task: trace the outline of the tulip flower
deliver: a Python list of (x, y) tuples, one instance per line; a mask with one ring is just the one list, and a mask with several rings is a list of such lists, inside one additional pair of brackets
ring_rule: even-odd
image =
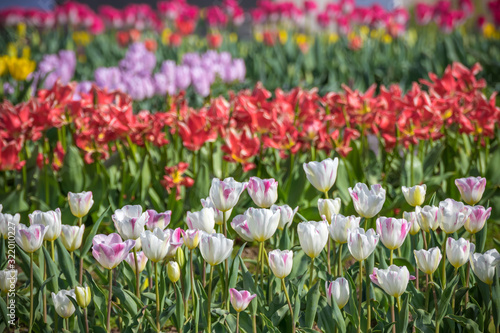
[(245, 310), (253, 299), (257, 296), (256, 294), (252, 294), (249, 292), (245, 290), (239, 291), (233, 288), (229, 289), (229, 290), (231, 297), (231, 303), (237, 314), (236, 333), (240, 332), (239, 331), (239, 316), (240, 312)]
[(152, 209), (150, 209), (145, 212), (148, 214), (148, 217), (145, 224), (147, 230), (153, 231), (156, 228), (163, 230), (169, 225), (171, 218), (172, 211), (166, 211), (162, 213), (159, 213)]
[(280, 211), (280, 219), (278, 227), (279, 230), (284, 230), (287, 225), (291, 225), (293, 221), (295, 215), (298, 210), (298, 206), (294, 209), (287, 205), (278, 206), (276, 205), (272, 205), (270, 209), (274, 212), (278, 210)]
[[(224, 235), (216, 233), (218, 234), (204, 234), (200, 242), (199, 246), (201, 254), (205, 261), (211, 265), (208, 295), (207, 310), (208, 328), (208, 332), (211, 332), (211, 315), (210, 313), (211, 301), (212, 283), (214, 266), (218, 265), (223, 261), (227, 259), (231, 255), (233, 248), (233, 240), (227, 239)], [(225, 279), (226, 283), (227, 285), (227, 279)]]
[(229, 217), (231, 216), (232, 210), (232, 209), (229, 210), (225, 212), (223, 212), (216, 208), (209, 196), (208, 198), (205, 199), (201, 199), (201, 201), (203, 208), (211, 208), (214, 210), (215, 214), (215, 224), (222, 225), (224, 221), (228, 221)]
[(211, 208), (203, 208), (198, 212), (192, 212), (188, 211), (187, 214), (186, 222), (190, 230), (191, 229), (197, 229), (205, 232), (210, 233), (214, 232), (215, 220), (215, 211)]
[(417, 217), (416, 212), (403, 212), (403, 219), (407, 221), (410, 223), (410, 227), (409, 234), (412, 235), (417, 235), (420, 230), (420, 226), (417, 221)]
[(378, 184), (371, 186), (371, 189), (368, 189), (367, 185), (363, 183), (357, 183), (354, 188), (347, 188), (353, 201), (354, 207), (357, 213), (361, 216), (367, 218), (371, 218), (378, 214), (382, 208), (385, 201), (386, 194), (386, 190), (382, 188), (382, 186)]
[(177, 249), (182, 246), (183, 242), (183, 238), (182, 235), (183, 229), (179, 228), (174, 229), (168, 229), (164, 230), (165, 234), (169, 235), (169, 240), (168, 242), (166, 258), (168, 259), (172, 259), (177, 253)]
[[(350, 253), (359, 263), (359, 298), (358, 313), (361, 313), (362, 293), (362, 273), (363, 261), (369, 257), (375, 249), (380, 237), (372, 228), (366, 231), (362, 228), (357, 228), (350, 231), (349, 229), (347, 242)], [(367, 280), (367, 289), (366, 287), (367, 300), (368, 318), (371, 318), (371, 313), (369, 297), (370, 288)], [(361, 319), (359, 319), (358, 328), (358, 333), (360, 332), (361, 326)], [(371, 325), (369, 319), (367, 325)]]
[(99, 263), (103, 267), (109, 270), (111, 270), (118, 266), (125, 259), (129, 252), (135, 245), (135, 240), (130, 240), (122, 241), (122, 238), (117, 233), (113, 233), (109, 235), (98, 234), (94, 236), (93, 241), (92, 253), (94, 257)]
[(419, 206), (423, 204), (425, 200), (426, 190), (426, 185), (424, 184), (422, 185), (417, 185), (409, 188), (405, 186), (402, 186), (402, 191), (405, 198), (409, 205), (413, 206), (414, 207)]
[(328, 227), (329, 234), (332, 239), (339, 244), (339, 248), (337, 252), (338, 268), (338, 273), (341, 277), (343, 275), (342, 252), (343, 244), (347, 243), (347, 238), (349, 230), (359, 228), (360, 218), (355, 216), (344, 216), (341, 214), (334, 214), (331, 219), (331, 223)]
[(33, 253), (39, 249), (42, 246), (44, 238), (50, 226), (46, 226), (42, 224), (33, 224), (29, 227), (27, 227), (23, 224), (18, 224), (16, 228), (16, 235), (15, 237), (17, 245), (21, 248), (26, 252), (30, 254), (30, 313), (29, 332), (33, 331), (32, 330), (33, 324), (33, 314), (34, 316), (33, 307), (34, 302), (33, 299)]
[(334, 281), (326, 282), (325, 284), (327, 303), (332, 307), (332, 298), (334, 299), (336, 304), (338, 305), (339, 309), (342, 309), (347, 303), (349, 299), (350, 293), (349, 284), (347, 280), (343, 277), (339, 277)]
[(180, 278), (180, 269), (178, 264), (174, 261), (169, 261), (167, 265), (167, 275), (169, 279), (172, 283), (176, 283)]
[(7, 294), (12, 290), (15, 290), (16, 285), (17, 281), (18, 271), (14, 269), (7, 269), (5, 270), (1, 270), (0, 273), (0, 292)]
[(198, 247), (199, 242), (200, 238), (200, 231), (197, 229), (188, 229), (186, 230), (181, 232), (183, 238), (183, 242), (189, 250), (193, 250)]
[(68, 196), (67, 196), (70, 209), (73, 215), (79, 219), (79, 226), (81, 223), (81, 218), (87, 215), (93, 204), (94, 204), (92, 192), (88, 191), (89, 192), (85, 192), (77, 193), (68, 192)]
[(83, 238), (85, 227), (85, 225), (78, 226), (74, 226), (62, 225), (61, 239), (62, 243), (66, 249), (70, 252), (72, 252), (80, 248)]
[(322, 198), (318, 199), (318, 210), (321, 217), (329, 223), (327, 224), (331, 224), (332, 215), (334, 215), (339, 214), (341, 206), (341, 200), (340, 198), (332, 199), (320, 199)]
[(401, 246), (404, 242), (409, 232), (411, 226), (406, 220), (393, 218), (380, 217), (376, 221), (376, 227), (377, 233), (380, 237), (380, 241), (390, 250), (390, 265), (392, 265), (393, 259), (393, 251)]
[(248, 193), (256, 205), (261, 208), (268, 208), (272, 206), (276, 201), (278, 197), (278, 182), (274, 179), (261, 179), (257, 177), (250, 177), (247, 188)]
[(469, 217), (471, 209), (463, 204), (452, 199), (447, 199), (440, 202), (439, 205), (438, 218), (441, 228), (446, 234), (450, 234), (455, 232), (461, 228), (465, 223)]
[[(32, 225), (36, 224), (40, 224), (44, 225), (48, 227), (47, 231), (44, 237), (44, 240), (51, 241), (53, 246), (53, 241), (59, 237), (61, 233), (61, 212), (58, 207), (55, 211), (51, 211), (43, 212), (38, 210), (28, 215), (30, 220), (30, 224)], [(54, 259), (54, 253), (53, 255), (53, 261)]]
[(414, 254), (417, 266), (420, 270), (426, 274), (431, 275), (436, 271), (442, 258), (442, 255), (439, 247), (434, 247), (428, 250), (423, 249), (419, 250), (414, 250)]
[(448, 261), (457, 269), (466, 263), (469, 259), (469, 255), (473, 253), (476, 246), (463, 238), (456, 240), (450, 237), (446, 240), (446, 253)]
[(216, 208), (222, 212), (226, 212), (234, 208), (238, 201), (240, 196), (247, 187), (249, 185), (246, 182), (242, 183), (236, 181), (231, 177), (222, 180), (213, 177), (210, 192), (210, 198)]
[(274, 275), (281, 280), (282, 287), (286, 297), (289, 308), (290, 313), (292, 320), (292, 332), (295, 332), (295, 325), (293, 310), (284, 279), (290, 274), (292, 269), (293, 263), (293, 252), (289, 250), (282, 251), (277, 249), (269, 252), (268, 257), (269, 262), (269, 266)]
[(130, 239), (135, 240), (139, 238), (144, 230), (145, 225), (149, 218), (149, 214), (146, 212), (142, 213), (142, 207), (139, 205), (127, 205), (122, 208), (116, 210), (112, 216), (114, 223), (116, 229), (121, 236), (126, 240)]
[(58, 315), (63, 318), (66, 319), (72, 316), (75, 311), (75, 307), (69, 298), (70, 297), (76, 300), (75, 289), (69, 290), (62, 290), (57, 293), (52, 292), (51, 294), (55, 309)]
[(126, 256), (125, 261), (129, 264), (135, 274), (138, 270), (139, 273), (143, 271), (146, 267), (147, 261), (148, 263), (148, 257), (144, 254), (143, 250), (136, 253), (138, 266), (136, 266), (135, 258), (133, 253), (130, 253)]
[(310, 277), (310, 282), (309, 286), (312, 287), (313, 278), (314, 272), (314, 260), (322, 251), (325, 247), (327, 243), (328, 239), (328, 226), (325, 221), (317, 222), (308, 221), (310, 222), (302, 222), (298, 224), (297, 231), (299, 237), (299, 241), (303, 251), (311, 258)]
[(154, 231), (146, 230), (141, 235), (141, 240), (143, 248), (143, 251), (146, 257), (153, 262), (156, 263), (164, 259), (167, 255), (170, 248), (170, 240), (171, 234), (158, 228), (155, 228)]
[(455, 184), (459, 190), (461, 195), (462, 200), (469, 205), (474, 205), (480, 201), (484, 192), (486, 184), (486, 179), (481, 177), (470, 177), (466, 178), (455, 179)]
[(234, 217), (231, 223), (231, 225), (233, 228), (241, 238), (247, 242), (251, 242), (254, 241), (253, 237), (248, 226), (248, 218), (246, 214), (241, 214)]
[(90, 304), (91, 300), (91, 290), (90, 288), (86, 283), (85, 286), (76, 286), (74, 291), (75, 293), (75, 298), (79, 306), (84, 309)]
[(470, 253), (470, 260), (472, 269), (476, 276), (483, 282), (487, 284), (491, 287), (494, 281), (495, 274), (495, 270), (499, 267), (500, 263), (500, 253), (496, 249), (492, 249), (487, 251), (483, 254), (477, 253)]
[(421, 229), (428, 233), (432, 230), (436, 230), (439, 226), (439, 222), (438, 215), (439, 208), (434, 206), (425, 206), (422, 208), (417, 206), (415, 210), (417, 223), (418, 223)]
[(468, 219), (464, 222), (464, 227), (470, 234), (474, 234), (480, 231), (484, 226), (486, 222), (490, 217), (492, 208), (490, 206), (487, 210), (482, 206), (476, 206), (470, 207), (471, 213)]
[(247, 219), (247, 223), (250, 234), (253, 239), (261, 243), (267, 240), (273, 236), (277, 229), (280, 219), (280, 211), (276, 211), (274, 212), (269, 209), (262, 209), (250, 208), (244, 213)]
[(310, 183), (318, 190), (326, 195), (331, 188), (334, 184), (336, 180), (339, 161), (336, 157), (333, 161), (330, 157), (320, 162), (313, 161), (308, 163), (304, 163), (303, 166), (306, 176)]
[(406, 291), (407, 286), (410, 279), (416, 279), (412, 276), (411, 276), (406, 266), (399, 267), (395, 265), (391, 265), (386, 269), (380, 269), (374, 268), (373, 272), (370, 276), (371, 281), (377, 285), (385, 291), (389, 295), (398, 298)]
[(0, 213), (0, 235), (2, 235), (4, 239), (8, 239), (9, 237), (9, 230), (12, 230), (12, 232), (15, 236), (15, 231), (20, 221), (20, 214), (18, 213), (14, 215), (9, 214), (5, 213)]

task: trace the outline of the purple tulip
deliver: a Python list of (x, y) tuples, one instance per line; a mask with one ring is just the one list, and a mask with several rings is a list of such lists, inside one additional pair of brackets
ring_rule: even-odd
[(256, 294), (252, 294), (249, 292), (245, 290), (239, 291), (233, 288), (230, 288), (229, 290), (231, 297), (231, 303), (235, 311), (240, 312), (245, 310), (253, 299), (257, 296)]

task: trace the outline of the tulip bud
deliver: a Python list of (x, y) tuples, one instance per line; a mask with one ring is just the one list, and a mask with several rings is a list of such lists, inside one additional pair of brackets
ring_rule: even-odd
[(464, 225), (465, 229), (471, 234), (474, 234), (478, 232), (483, 228), (485, 224), (487, 219), (489, 219), (491, 212), (492, 208), (490, 206), (487, 210), (482, 206), (474, 206), (470, 207), (471, 213), (466, 221)]
[(328, 224), (331, 224), (332, 216), (332, 215), (339, 214), (341, 206), (341, 201), (340, 197), (335, 199), (318, 199), (318, 209), (320, 216), (328, 222)]
[(149, 218), (149, 214), (146, 212), (142, 213), (142, 207), (139, 205), (126, 205), (121, 209), (117, 209), (112, 216), (116, 230), (123, 238), (125, 240), (131, 239), (134, 240), (138, 239), (144, 230), (146, 222)]
[(184, 252), (182, 248), (180, 247), (178, 247), (176, 253), (175, 260), (183, 270), (184, 266), (185, 268), (186, 261)]
[(391, 265), (386, 269), (380, 269), (374, 268), (373, 272), (370, 276), (371, 281), (375, 284), (381, 288), (389, 295), (397, 298), (401, 296), (406, 290), (409, 280), (414, 280), (416, 277), (410, 276), (409, 272), (406, 266), (399, 267), (395, 265)]
[(382, 243), (390, 250), (394, 250), (400, 247), (403, 243), (410, 229), (410, 224), (406, 220), (393, 218), (379, 217), (376, 222), (376, 229)]
[(28, 215), (30, 220), (30, 224), (32, 225), (36, 224), (40, 224), (48, 227), (46, 232), (44, 236), (44, 240), (53, 241), (59, 237), (61, 233), (61, 212), (58, 207), (55, 211), (51, 211), (43, 212), (38, 210), (33, 212), (33, 213)]
[(324, 193), (328, 192), (334, 184), (336, 180), (339, 160), (336, 157), (333, 161), (330, 157), (320, 162), (313, 161), (308, 163), (304, 163), (303, 166), (307, 178), (312, 185), (318, 190)]
[(340, 310), (348, 303), (350, 293), (348, 281), (345, 278), (341, 277), (334, 281), (326, 282), (325, 284), (327, 303), (331, 306), (332, 296), (339, 308)]
[(87, 215), (93, 204), (94, 203), (91, 191), (85, 192), (77, 193), (68, 192), (68, 202), (72, 213), (76, 218), (81, 218)]
[(420, 228), (426, 232), (430, 232), (430, 230), (436, 230), (439, 226), (438, 214), (439, 208), (434, 206), (425, 206), (422, 208), (418, 206), (415, 209), (417, 223), (419, 224)]
[(291, 206), (285, 205), (280, 206), (274, 205), (271, 206), (271, 211), (275, 212), (279, 210), (280, 212), (280, 221), (277, 229), (284, 230), (287, 225), (291, 225), (293, 221), (294, 217), (298, 210), (298, 207), (292, 210)]
[(0, 271), (0, 292), (7, 293), (11, 290), (14, 290), (16, 286), (17, 280), (18, 271), (13, 269), (9, 270), (4, 270)]
[(355, 216), (343, 216), (342, 214), (332, 215), (332, 220), (330, 225), (328, 227), (329, 233), (331, 238), (336, 242), (340, 244), (343, 244), (347, 242), (348, 232), (354, 229), (359, 228), (360, 218)]
[(84, 232), (85, 228), (85, 225), (78, 226), (74, 226), (62, 225), (61, 240), (64, 246), (70, 253), (81, 247)]
[(169, 261), (169, 263), (167, 265), (167, 275), (169, 279), (172, 283), (176, 283), (180, 278), (180, 269), (178, 264), (174, 261)]
[(252, 239), (258, 242), (263, 242), (268, 239), (272, 237), (276, 231), (279, 224), (280, 218), (280, 211), (276, 211), (274, 212), (269, 209), (264, 209), (250, 208), (244, 213), (247, 219), (247, 223), (248, 229)]
[(91, 290), (89, 286), (85, 284), (85, 287), (80, 286), (76, 286), (75, 289), (76, 300), (78, 305), (82, 308), (84, 309), (90, 304), (91, 300)]
[(424, 184), (422, 185), (417, 185), (409, 188), (405, 186), (402, 186), (402, 191), (405, 198), (409, 205), (413, 206), (413, 207), (422, 205), (423, 204), (425, 200), (426, 190), (426, 185)]
[(370, 229), (365, 232), (365, 230), (361, 228), (357, 228), (349, 231), (348, 236), (347, 242), (349, 250), (351, 254), (357, 261), (361, 261), (367, 259), (372, 253), (375, 249), (380, 237), (373, 229)]
[(475, 249), (475, 245), (466, 240), (462, 238), (458, 240), (454, 240), (453, 238), (449, 237), (446, 243), (446, 255), (451, 265), (458, 269), (460, 267), (466, 263), (469, 259), (469, 255), (473, 253)]
[(470, 177), (466, 178), (455, 179), (455, 183), (460, 192), (463, 201), (470, 205), (474, 205), (480, 201), (484, 192), (486, 184), (486, 179), (479, 177)]
[(439, 205), (438, 218), (441, 228), (446, 234), (450, 234), (455, 232), (461, 228), (465, 223), (469, 217), (471, 209), (463, 204), (452, 199), (447, 199), (440, 202)]
[(184, 243), (188, 248), (189, 250), (193, 250), (194, 249), (198, 246), (200, 238), (200, 231), (196, 229), (189, 229), (181, 232), (183, 237)]
[(250, 196), (254, 202), (258, 207), (264, 208), (268, 208), (275, 203), (278, 197), (278, 182), (274, 179), (261, 179), (257, 177), (251, 177), (248, 183), (247, 190)]
[(16, 237), (15, 235), (16, 242), (24, 251), (28, 253), (32, 253), (38, 250), (42, 246), (44, 238), (49, 228), (42, 224), (34, 224), (27, 228), (24, 224), (18, 224), (16, 231)]
[(220, 234), (203, 234), (200, 242), (199, 247), (201, 254), (204, 260), (211, 265), (214, 266), (219, 264), (230, 256), (232, 252), (233, 248), (233, 240), (227, 239), (224, 235)]
[(190, 230), (191, 229), (197, 229), (203, 231), (207, 233), (211, 233), (214, 231), (215, 221), (215, 211), (211, 208), (202, 208), (201, 211), (196, 212), (192, 212), (188, 211), (187, 214), (186, 222)]
[(368, 189), (367, 185), (362, 183), (357, 183), (354, 188), (349, 188), (348, 190), (353, 201), (354, 207), (357, 213), (361, 216), (367, 218), (371, 218), (378, 214), (382, 208), (385, 201), (386, 196), (386, 192), (381, 185), (377, 184), (371, 186), (371, 189)]
[(246, 290), (238, 291), (234, 288), (230, 288), (229, 290), (231, 297), (231, 303), (236, 312), (240, 312), (245, 310), (253, 299), (257, 296), (256, 294), (252, 294)]
[(242, 193), (246, 188), (248, 184), (247, 182), (241, 183), (236, 181), (231, 177), (222, 180), (215, 178), (212, 179), (212, 184), (210, 190), (210, 198), (216, 208), (222, 212), (226, 212), (234, 208), (238, 201)]
[(291, 272), (293, 264), (293, 252), (289, 250), (283, 250), (285, 251), (278, 250), (274, 250), (269, 252), (268, 256), (269, 260), (269, 265), (273, 273), (277, 278), (282, 279), (289, 275)]
[(403, 218), (411, 224), (410, 229), (409, 231), (410, 235), (416, 235), (420, 230), (420, 226), (417, 221), (416, 214), (415, 212), (403, 212)]
[(423, 249), (419, 250), (414, 250), (414, 254), (417, 265), (420, 270), (426, 274), (430, 275), (434, 273), (438, 267), (442, 257), (441, 251), (437, 246), (428, 250)]
[(5, 213), (5, 214), (0, 213), (0, 235), (2, 235), (4, 239), (8, 239), (9, 233), (9, 229), (11, 230), (15, 230), (19, 224), (20, 220), (20, 214), (18, 213), (14, 215), (9, 214)]
[(493, 284), (495, 275), (495, 269), (500, 267), (500, 254), (496, 249), (492, 249), (487, 251), (483, 254), (475, 253), (470, 255), (470, 260), (472, 269), (475, 275), (482, 281), (487, 284), (491, 286)]
[(68, 296), (76, 300), (75, 290), (74, 289), (70, 290), (61, 290), (56, 294), (52, 292), (51, 294), (55, 309), (58, 315), (63, 318), (69, 318), (75, 312), (75, 308)]
[(311, 258), (315, 258), (319, 255), (326, 245), (328, 240), (328, 228), (326, 222), (323, 221), (319, 222), (308, 221), (310, 222), (302, 222), (298, 224), (297, 231), (299, 237), (299, 241), (303, 251)]
[[(147, 261), (148, 263), (148, 259), (146, 256), (143, 251), (140, 251), (136, 253), (138, 266), (139, 272), (142, 272), (146, 267)], [(137, 270), (135, 263), (134, 253), (130, 253), (126, 256), (125, 260), (131, 267), (135, 274)]]

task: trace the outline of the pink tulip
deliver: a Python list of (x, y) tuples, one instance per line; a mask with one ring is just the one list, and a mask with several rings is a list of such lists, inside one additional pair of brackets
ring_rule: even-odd
[(278, 182), (274, 179), (261, 179), (257, 177), (251, 177), (248, 184), (247, 190), (250, 196), (254, 202), (258, 207), (264, 208), (268, 208), (275, 203), (278, 197)]
[(480, 231), (484, 227), (486, 220), (490, 218), (492, 208), (485, 209), (483, 206), (471, 206), (471, 214), (469, 215), (469, 219), (466, 220), (464, 226), (469, 233), (474, 234)]
[(183, 230), (180, 228), (176, 228), (175, 230), (171, 229), (167, 229), (163, 232), (167, 235), (169, 235), (169, 242), (166, 258), (170, 258), (174, 257), (178, 248), (182, 246), (183, 242), (183, 239), (182, 234)]
[(171, 218), (172, 211), (166, 211), (162, 213), (159, 213), (154, 210), (150, 209), (145, 212), (147, 212), (149, 217), (148, 218), (145, 225), (147, 229), (152, 231), (156, 228), (161, 228), (159, 229), (163, 230), (169, 225)]
[(230, 288), (229, 291), (230, 291), (231, 299), (231, 303), (234, 309), (238, 312), (244, 311), (248, 306), (250, 303), (257, 295), (255, 294), (252, 295), (251, 293), (245, 290), (239, 291), (233, 288)]
[(46, 226), (42, 224), (32, 224), (29, 228), (23, 224), (18, 224), (16, 231), (16, 237), (15, 235), (16, 242), (24, 251), (28, 253), (32, 253), (38, 250), (42, 246), (45, 235), (50, 228), (50, 226)]
[(118, 233), (113, 233), (109, 235), (100, 234), (95, 236), (93, 240), (93, 244), (92, 253), (95, 259), (105, 268), (111, 270), (118, 266), (126, 257), (131, 249), (135, 246), (135, 241), (129, 239), (124, 242)]
[[(137, 259), (139, 270), (139, 272), (142, 272), (145, 268), (148, 261), (148, 259), (142, 250), (141, 252), (137, 252)], [(133, 270), (135, 274), (137, 270), (135, 263), (134, 253), (130, 253), (126, 256), (125, 260), (131, 267)]]
[(393, 250), (399, 248), (403, 243), (411, 228), (411, 224), (403, 219), (381, 217), (376, 220), (376, 228), (377, 232), (380, 236), (380, 240), (388, 249)]
[(484, 192), (486, 184), (486, 179), (481, 177), (470, 177), (466, 178), (455, 179), (455, 183), (460, 192), (463, 201), (470, 205), (473, 205), (480, 201)]

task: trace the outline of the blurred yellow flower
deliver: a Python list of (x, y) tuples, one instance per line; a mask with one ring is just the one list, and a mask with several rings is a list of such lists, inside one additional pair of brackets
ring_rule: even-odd
[(360, 34), (361, 37), (365, 38), (369, 35), (370, 31), (370, 28), (368, 26), (364, 25), (359, 28)]
[(26, 34), (26, 24), (21, 22), (17, 26), (17, 33), (20, 38), (24, 38)]
[(302, 44), (307, 43), (307, 36), (304, 34), (298, 34), (295, 36), (295, 40), (297, 44)]
[(7, 55), (10, 57), (17, 57), (18, 55), (18, 51), (17, 47), (15, 43), (10, 42), (7, 46)]
[(76, 45), (87, 46), (91, 41), (92, 40), (92, 36), (88, 33), (85, 31), (76, 31), (72, 33), (72, 38)]
[(30, 59), (31, 51), (30, 47), (29, 46), (25, 46), (22, 51), (22, 58), (26, 59)]
[(164, 45), (168, 45), (170, 41), (171, 31), (169, 28), (164, 28), (166, 29), (163, 29), (161, 37), (162, 42)]
[(29, 74), (31, 74), (35, 70), (36, 64), (34, 61), (28, 59), (12, 57), (8, 59), (8, 66), (9, 72), (12, 77), (13, 78), (18, 81), (25, 81)]
[(483, 27), (483, 36), (490, 39), (500, 39), (500, 31), (496, 30), (495, 26), (491, 23), (486, 23)]
[(288, 34), (286, 30), (280, 30), (278, 34), (280, 42), (283, 44), (288, 40)]
[(407, 37), (409, 45), (411, 46), (415, 45), (416, 42), (418, 38), (418, 36), (417, 32), (415, 28), (410, 28), (408, 31)]
[(230, 33), (229, 35), (229, 39), (231, 43), (236, 43), (238, 40), (238, 35), (235, 33)]
[(339, 39), (339, 35), (336, 33), (330, 33), (328, 37), (329, 44), (330, 43), (336, 43)]
[(7, 61), (8, 57), (6, 56), (0, 56), (0, 76), (3, 76), (3, 74), (7, 73), (8, 69), (8, 66)]
[(263, 42), (263, 34), (260, 32), (255, 32), (254, 35), (255, 40), (260, 43)]
[(392, 43), (393, 37), (388, 34), (384, 34), (381, 39), (383, 43), (388, 44)]

